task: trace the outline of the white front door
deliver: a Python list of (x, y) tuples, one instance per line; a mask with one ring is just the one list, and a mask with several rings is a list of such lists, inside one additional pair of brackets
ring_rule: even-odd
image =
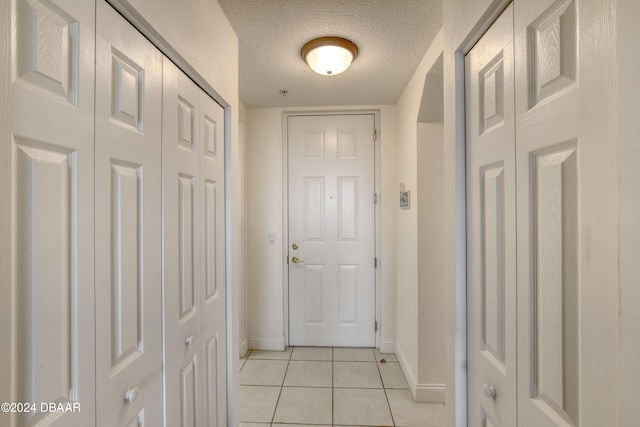
[(335, 346), (375, 346), (375, 288), (374, 143), (374, 117), (371, 113), (354, 115), (288, 116), (289, 222), (289, 328), (291, 345)]
[(467, 153), (467, 244), (468, 332), (468, 354), (469, 426), (512, 427), (516, 425), (516, 283), (515, 152), (513, 37), (513, 7), (509, 6), (466, 57)]
[(96, 259), (95, 268), (96, 298), (96, 378), (97, 426), (120, 427), (145, 424), (161, 426), (162, 420), (162, 378), (159, 374), (162, 366), (161, 293), (161, 206), (162, 54), (105, 2), (97, 2), (96, 75), (95, 218)]

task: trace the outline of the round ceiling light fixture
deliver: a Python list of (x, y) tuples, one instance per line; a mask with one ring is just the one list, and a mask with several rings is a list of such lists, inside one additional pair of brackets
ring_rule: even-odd
[(347, 69), (358, 54), (358, 48), (356, 44), (346, 39), (338, 37), (321, 37), (308, 42), (301, 48), (301, 56), (305, 61), (316, 73), (324, 75), (334, 75), (339, 74)]

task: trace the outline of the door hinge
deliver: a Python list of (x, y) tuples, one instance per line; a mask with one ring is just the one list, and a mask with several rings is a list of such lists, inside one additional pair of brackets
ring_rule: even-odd
[(378, 266), (378, 262), (377, 257), (374, 257), (374, 268), (377, 268)]
[(374, 205), (377, 205), (378, 201), (378, 197), (377, 193), (374, 193)]
[(378, 330), (378, 321), (376, 321), (378, 320), (374, 321), (374, 332), (377, 332)]
[(378, 141), (377, 140), (377, 129), (374, 128), (373, 137), (374, 142)]

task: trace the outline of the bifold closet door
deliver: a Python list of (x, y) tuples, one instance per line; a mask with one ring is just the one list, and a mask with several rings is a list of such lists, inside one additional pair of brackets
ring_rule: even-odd
[(516, 229), (514, 83), (513, 22), (513, 6), (509, 6), (469, 53), (466, 58), (467, 158), (467, 237), (468, 353), (469, 427), (513, 427), (517, 425), (516, 297)]
[[(617, 263), (617, 184), (614, 131), (609, 130), (616, 118), (611, 112), (615, 97), (615, 74), (611, 66), (612, 34), (608, 29), (613, 1), (583, 2), (575, 0), (515, 0), (467, 55), (467, 100), (468, 315), (469, 425), (504, 427), (596, 427), (619, 424), (619, 338)], [(492, 156), (501, 149), (504, 157)], [(508, 378), (507, 384), (495, 379)]]
[(224, 113), (222, 108), (214, 102), (170, 61), (164, 60), (163, 164), (164, 194), (164, 262), (164, 330), (166, 426), (194, 427), (199, 426), (224, 426), (226, 422), (226, 376), (224, 198)]
[(162, 54), (105, 2), (98, 1), (97, 15), (96, 72), (95, 222), (96, 250), (96, 377), (97, 427), (162, 426), (162, 344), (161, 279), (161, 186)]
[(542, 0), (535, 2), (516, 0), (514, 10), (515, 46), (518, 257), (518, 426), (523, 427), (548, 427), (569, 426), (594, 427), (618, 425), (618, 343), (617, 220), (615, 140), (609, 128), (612, 124), (611, 107), (615, 91), (615, 75), (611, 70), (612, 35), (607, 32), (607, 20), (614, 1)]
[[(22, 412), (0, 412), (0, 425), (8, 427), (26, 426), (71, 427), (92, 426), (95, 421), (94, 270), (93, 208), (94, 106), (94, 2), (70, 0), (14, 0), (0, 2), (0, 190), (0, 357), (0, 402), (30, 403)], [(51, 412), (48, 403), (69, 404), (73, 412)]]

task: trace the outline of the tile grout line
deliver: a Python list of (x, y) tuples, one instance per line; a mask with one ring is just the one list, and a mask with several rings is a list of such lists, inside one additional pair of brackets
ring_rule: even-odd
[(380, 378), (387, 403), (393, 426), (395, 427), (396, 425), (395, 419), (390, 404), (387, 392), (387, 388), (382, 377), (380, 366), (377, 359), (374, 350), (374, 357)]
[[(268, 424), (271, 426), (273, 425), (275, 421), (275, 417), (281, 397), (283, 392), (284, 384), (290, 363), (293, 352), (293, 347), (288, 359), (287, 360), (287, 366), (285, 370), (280, 387), (280, 390), (276, 404), (274, 408), (274, 412), (271, 418), (271, 422)], [(285, 350), (286, 352), (286, 348), (285, 346)]]
[(335, 424), (335, 418), (334, 420), (335, 415), (334, 404), (335, 396), (334, 369), (334, 347), (332, 347), (331, 350), (331, 365), (332, 369), (331, 396), (331, 426), (333, 427)]

